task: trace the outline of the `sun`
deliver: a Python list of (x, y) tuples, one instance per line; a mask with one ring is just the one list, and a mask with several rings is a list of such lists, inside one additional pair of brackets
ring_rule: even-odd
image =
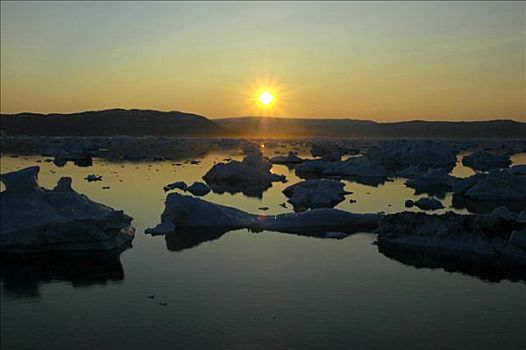
[(241, 92), (245, 97), (246, 104), (249, 115), (266, 116), (275, 116), (285, 114), (286, 112), (284, 108), (287, 102), (290, 101), (290, 91), (281, 83), (275, 78), (270, 77), (268, 74), (254, 73), (253, 82), (249, 85)]
[(268, 91), (263, 91), (257, 98), (260, 103), (266, 106), (270, 105), (274, 100), (274, 96)]

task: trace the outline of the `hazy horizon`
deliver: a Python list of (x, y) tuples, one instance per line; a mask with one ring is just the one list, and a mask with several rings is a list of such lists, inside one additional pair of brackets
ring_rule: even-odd
[(185, 111), (176, 109), (172, 110), (163, 110), (148, 108), (137, 108), (115, 107), (109, 107), (111, 108), (97, 109), (90, 109), (68, 112), (52, 112), (46, 113), (31, 111), (24, 111), (12, 113), (1, 113), (6, 115), (29, 114), (40, 114), (44, 115), (61, 114), (65, 115), (70, 114), (89, 112), (97, 112), (109, 110), (148, 110), (162, 112), (176, 112), (188, 114), (192, 114), (204, 117), (210, 120), (215, 120), (241, 118), (267, 118), (290, 119), (335, 120), (373, 121), (371, 122), (384, 123), (408, 122), (415, 121), (438, 122), (459, 122), (482, 121), (501, 121), (508, 120), (525, 123), (524, 118), (520, 119), (516, 119), (505, 117), (499, 117), (483, 119), (452, 119), (452, 120), (444, 118), (440, 119), (426, 119), (418, 118), (394, 120), (378, 120), (349, 116), (334, 117), (330, 116), (299, 116), (261, 115), (250, 115), (224, 116), (210, 117), (206, 115), (190, 111)]
[[(357, 119), (384, 122), (415, 120), (445, 121), (510, 119), (523, 122), (526, 117), (526, 3), (522, 2), (234, 2), (155, 2), (70, 3), (60, 2), (1, 2), (1, 113), (66, 113), (117, 108), (135, 109), (175, 110), (198, 114), (211, 119), (250, 116), (301, 118)], [(258, 105), (254, 100), (262, 90), (270, 90), (276, 99), (271, 108)]]

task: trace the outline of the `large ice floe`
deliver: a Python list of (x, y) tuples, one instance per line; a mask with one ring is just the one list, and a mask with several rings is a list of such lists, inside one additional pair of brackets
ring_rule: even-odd
[(443, 197), (445, 193), (451, 190), (451, 185), (455, 178), (456, 177), (450, 175), (444, 168), (429, 168), (425, 170), (417, 166), (411, 166), (398, 173), (399, 176), (407, 177), (408, 179), (405, 183), (407, 187), (414, 188), (416, 194), (427, 193)]
[(227, 163), (219, 163), (213, 166), (203, 177), (203, 178), (213, 191), (219, 193), (227, 192), (232, 193), (242, 192), (249, 196), (260, 197), (263, 191), (271, 187), (273, 181), (285, 181), (285, 175), (274, 174), (270, 172), (272, 165), (267, 158), (262, 155), (259, 151), (255, 151), (248, 155), (241, 161), (231, 161)]
[(153, 228), (147, 229), (146, 233), (154, 235), (159, 234), (168, 234), (180, 231), (185, 232), (189, 230), (194, 230), (195, 234), (199, 234), (200, 230), (205, 233), (209, 231), (220, 232), (245, 228), (258, 232), (264, 230), (295, 233), (303, 235), (324, 237), (327, 232), (341, 231), (348, 234), (362, 230), (371, 230), (376, 228), (381, 215), (375, 214), (355, 214), (335, 209), (315, 209), (298, 213), (294, 213), (275, 215), (257, 215), (248, 213), (238, 209), (216, 204), (197, 198), (176, 193), (170, 193), (166, 199), (164, 211), (161, 216), (161, 223)]
[(463, 165), (467, 166), (475, 170), (483, 171), (487, 171), (492, 169), (503, 168), (507, 168), (511, 163), (510, 157), (507, 155), (499, 155), (486, 152), (482, 151), (478, 151), (463, 157), (462, 161)]
[(386, 181), (388, 176), (387, 170), (380, 164), (372, 162), (367, 158), (358, 156), (360, 157), (351, 157), (344, 161), (333, 158), (326, 158), (306, 160), (302, 163), (295, 166), (295, 171), (298, 176), (305, 179), (322, 178), (333, 178), (346, 179), (367, 185), (376, 186)]
[(316, 143), (312, 144), (311, 149), (311, 153), (313, 157), (333, 157), (339, 159), (343, 153), (341, 149), (336, 144), (329, 142), (323, 142), (319, 143)]
[(134, 235), (134, 230), (130, 225), (132, 218), (123, 213), (91, 200), (87, 197), (74, 191), (71, 187), (71, 178), (63, 177), (59, 180), (55, 188), (51, 190), (40, 187), (37, 180), (40, 167), (34, 166), (13, 172), (0, 175), (0, 179), (7, 189), (1, 193), (0, 209), (1, 213), (0, 228), (0, 251), (5, 252), (44, 252), (81, 250), (86, 251), (102, 251), (115, 250), (130, 245)]
[(398, 214), (387, 215), (382, 218), (379, 225), (377, 243), (381, 245), (400, 247), (422, 251), (429, 251), (444, 255), (446, 260), (448, 255), (475, 255), (480, 259), (484, 259), (497, 263), (504, 263), (514, 265), (526, 266), (526, 246), (524, 245), (525, 223), (518, 221), (516, 215), (508, 216), (500, 212), (490, 214), (470, 215), (462, 215), (451, 212), (440, 215), (430, 215), (423, 213), (403, 212)]
[(486, 174), (482, 173), (476, 174), (464, 179), (455, 179), (452, 183), (452, 190), (457, 195), (461, 195), (467, 198), (479, 200), (493, 200), (526, 201), (526, 176), (522, 175), (516, 175), (508, 169), (501, 170), (495, 169)]
[(355, 155), (360, 153), (360, 149), (356, 147), (355, 141), (345, 140), (331, 140), (325, 139), (323, 140), (316, 140), (311, 144), (311, 148), (310, 150), (313, 157), (325, 157), (339, 159), (344, 155)]
[(300, 164), (298, 164), (294, 167), (296, 175), (300, 177), (305, 179), (322, 177), (325, 170), (330, 167), (339, 163), (340, 159), (328, 158), (320, 158), (318, 159), (311, 159), (305, 160)]
[(428, 167), (443, 167), (450, 170), (453, 168), (456, 162), (456, 156), (457, 152), (455, 147), (439, 142), (428, 140), (399, 140), (395, 141), (389, 141), (383, 142), (376, 146), (370, 147), (365, 156), (372, 161), (388, 167), (404, 167), (410, 165), (420, 165)]
[(282, 191), (289, 199), (289, 201), (293, 206), (296, 211), (301, 211), (314, 208), (331, 208), (341, 202), (345, 199), (344, 195), (347, 193), (344, 189), (345, 185), (344, 183), (337, 181), (323, 179), (319, 180), (309, 180), (297, 183), (286, 188)]
[(323, 171), (323, 175), (332, 176), (345, 176), (363, 178), (384, 178), (389, 175), (386, 169), (380, 164), (372, 162), (371, 160), (365, 157), (351, 157), (342, 162), (334, 162), (328, 165), (328, 167)]
[[(328, 156), (322, 159), (306, 160), (302, 163), (295, 166), (296, 174), (303, 178), (318, 178), (329, 177), (343, 178), (369, 185), (377, 185), (383, 183), (391, 176), (395, 175), (407, 177), (413, 177), (419, 175), (426, 178), (419, 181), (428, 183), (440, 176), (446, 175), (455, 166), (457, 150), (453, 147), (436, 141), (412, 141), (400, 140), (396, 141), (382, 142), (377, 145), (370, 147), (364, 156), (353, 156), (341, 162), (339, 152), (334, 156)], [(436, 168), (432, 172), (425, 174), (428, 168)], [(427, 183), (422, 187), (428, 187)], [(327, 154), (322, 152), (317, 154)], [(401, 168), (405, 171), (400, 172)]]

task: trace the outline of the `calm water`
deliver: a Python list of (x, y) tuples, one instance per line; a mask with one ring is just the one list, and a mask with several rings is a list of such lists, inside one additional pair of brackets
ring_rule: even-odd
[[(162, 236), (152, 237), (144, 234), (144, 229), (156, 225), (164, 206), (163, 185), (182, 180), (190, 184), (201, 177), (214, 163), (226, 157), (241, 158), (239, 154), (216, 153), (206, 155), (198, 165), (172, 161), (148, 163), (112, 163), (98, 159), (90, 168), (80, 168), (69, 163), (61, 169), (39, 157), (2, 157), (1, 172), (7, 172), (41, 162), (40, 184), (51, 189), (60, 176), (72, 176), (74, 188), (92, 199), (124, 211), (133, 217), (137, 233), (132, 248), (125, 251), (118, 260), (86, 264), (67, 262), (12, 264), (2, 266), (1, 323), (1, 349), (28, 349), (45, 347), (51, 349), (163, 349), (167, 348), (198, 349), (335, 349), (523, 349), (526, 342), (526, 287), (524, 283), (505, 280), (496, 283), (456, 272), (408, 266), (382, 255), (372, 243), (376, 237), (369, 233), (354, 234), (342, 240), (319, 239), (271, 232), (251, 233), (245, 230), (233, 231), (186, 249), (197, 242)], [(405, 199), (419, 197), (399, 179), (374, 187), (346, 181), (346, 189), (355, 192), (337, 207), (354, 212), (403, 211)], [(289, 184), (276, 183), (259, 198), (247, 197), (241, 194), (208, 194), (205, 200), (237, 207), (250, 212), (270, 214), (291, 211), (278, 205), (287, 200), (280, 190), (300, 180), (286, 166), (274, 166), (272, 172), (286, 174)], [(88, 183), (82, 179), (92, 173), (103, 175), (103, 181)], [(472, 171), (459, 165), (452, 172), (458, 176), (468, 176)], [(526, 163), (526, 154), (513, 157), (514, 163)], [(443, 201), (446, 207), (451, 206), (451, 196), (447, 195)], [(260, 211), (259, 207), (269, 207), (269, 211)]]

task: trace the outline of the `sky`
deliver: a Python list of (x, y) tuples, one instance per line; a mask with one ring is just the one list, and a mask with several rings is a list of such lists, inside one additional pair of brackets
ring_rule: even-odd
[[(385, 122), (416, 119), (429, 120), (482, 120), (502, 118), (526, 121), (526, 2), (354, 2), (42, 2), (1, 1), (1, 113), (30, 112), (61, 113), (112, 108), (132, 108), (185, 111), (213, 118), (255, 115), (299, 117), (368, 119)], [(275, 98), (268, 108), (256, 101), (258, 94), (267, 89)]]

